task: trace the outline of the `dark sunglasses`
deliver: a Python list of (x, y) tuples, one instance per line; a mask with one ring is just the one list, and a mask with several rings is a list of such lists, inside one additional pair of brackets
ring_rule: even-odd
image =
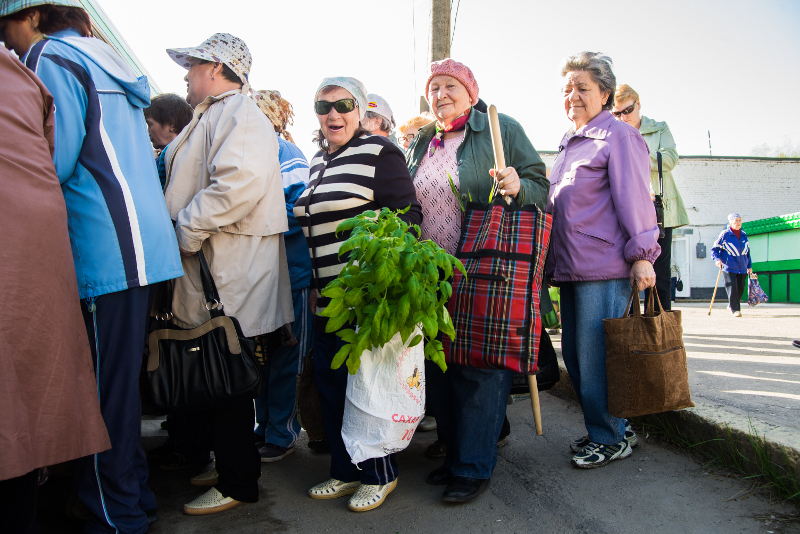
[(626, 115), (626, 116), (633, 112), (637, 103), (637, 101), (635, 101), (632, 105), (620, 111), (616, 112), (611, 111), (613, 115), (617, 118), (618, 118), (622, 115)]
[(356, 103), (354, 99), (342, 99), (335, 102), (321, 101), (316, 101), (314, 105), (315, 111), (318, 115), (328, 115), (333, 107), (338, 113), (343, 114), (351, 112), (356, 108)]
[(400, 136), (398, 139), (401, 140), (408, 140), (409, 142), (413, 140), (414, 139), (416, 134), (411, 133)]

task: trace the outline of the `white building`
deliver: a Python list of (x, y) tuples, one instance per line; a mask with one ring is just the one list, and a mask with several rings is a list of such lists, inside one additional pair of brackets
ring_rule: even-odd
[[(739, 213), (746, 222), (800, 211), (800, 159), (742, 157), (681, 156), (678, 164), (672, 172), (688, 212), (690, 224), (673, 230), (673, 246), (672, 253), (681, 270), (685, 289), (676, 296), (687, 298), (710, 298), (719, 271), (711, 258), (711, 247), (721, 231), (727, 226), (727, 214), (734, 212)], [(551, 167), (556, 158), (557, 152), (540, 152), (547, 166)], [(702, 244), (705, 249), (705, 257), (699, 257), (698, 244)]]

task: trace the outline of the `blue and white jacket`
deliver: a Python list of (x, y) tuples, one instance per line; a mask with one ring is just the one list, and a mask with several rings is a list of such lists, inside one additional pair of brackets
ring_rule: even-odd
[(72, 29), (54, 33), (32, 47), (25, 58), (25, 64), (39, 76), (53, 96), (55, 105), (55, 143), (54, 162), (67, 206), (69, 234), (81, 298), (90, 298), (183, 276), (176, 237), (161, 190), (142, 109), (150, 104), (150, 91), (146, 76), (138, 77), (108, 45), (98, 39), (82, 37)]
[(720, 260), (723, 264), (722, 270), (726, 272), (744, 274), (752, 267), (749, 244), (745, 231), (740, 231), (741, 239), (737, 238), (734, 232), (728, 227), (719, 235), (712, 248), (712, 257), (714, 261)]
[(295, 291), (309, 287), (311, 281), (312, 267), (307, 244), (302, 229), (293, 212), (295, 203), (305, 190), (309, 182), (309, 166), (303, 153), (297, 146), (283, 139), (278, 136), (280, 168), (287, 212), (289, 230), (284, 233), (284, 238), (292, 288)]

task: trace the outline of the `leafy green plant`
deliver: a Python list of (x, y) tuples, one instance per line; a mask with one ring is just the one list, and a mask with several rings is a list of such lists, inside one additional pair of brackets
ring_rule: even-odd
[[(329, 319), (325, 332), (331, 333), (355, 321), (358, 330), (347, 328), (335, 333), (347, 343), (335, 354), (331, 368), (337, 369), (346, 361), (350, 375), (358, 371), (362, 351), (383, 346), (399, 332), (405, 344), (420, 325), (424, 335), (415, 335), (408, 346), (414, 346), (426, 338), (425, 357), (435, 362), (444, 371), (446, 367), (442, 345), (436, 338), (439, 330), (454, 340), (455, 334), (454, 327), (446, 306), (452, 292), (451, 280), (454, 266), (467, 276), (463, 264), (431, 240), (419, 241), (415, 236), (422, 236), (418, 225), (409, 226), (397, 216), (407, 212), (408, 208), (396, 212), (384, 207), (379, 214), (371, 210), (338, 224), (336, 233), (352, 230), (349, 238), (340, 247), (339, 256), (349, 252), (349, 260), (338, 276), (324, 288), (321, 295), (333, 299), (321, 314)], [(440, 281), (439, 268), (444, 272), (445, 279)]]

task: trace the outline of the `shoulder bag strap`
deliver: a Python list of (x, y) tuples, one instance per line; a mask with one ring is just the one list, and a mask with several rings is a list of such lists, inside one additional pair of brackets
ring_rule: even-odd
[(218, 292), (202, 249), (197, 253), (200, 264), (200, 272), (204, 295), (206, 302), (205, 306), (213, 318), (225, 315), (223, 311), (223, 304), (220, 300)]
[(662, 156), (661, 152), (657, 152), (657, 159), (659, 179), (660, 196), (663, 198), (663, 184), (662, 161)]

